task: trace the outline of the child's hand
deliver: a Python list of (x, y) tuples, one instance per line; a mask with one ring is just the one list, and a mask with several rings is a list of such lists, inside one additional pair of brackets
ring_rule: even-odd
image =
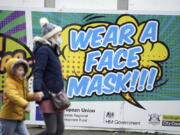
[(41, 101), (44, 96), (45, 95), (41, 92), (36, 92), (34, 95), (35, 102), (36, 101)]
[(28, 104), (25, 109), (26, 110), (24, 111), (29, 113), (31, 109), (30, 110), (30, 105)]

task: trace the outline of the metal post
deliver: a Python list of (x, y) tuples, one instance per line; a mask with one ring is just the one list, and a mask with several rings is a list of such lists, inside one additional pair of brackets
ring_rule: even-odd
[(55, 8), (55, 0), (44, 0), (44, 7), (47, 8)]
[(129, 0), (117, 0), (117, 10), (128, 10), (128, 8)]

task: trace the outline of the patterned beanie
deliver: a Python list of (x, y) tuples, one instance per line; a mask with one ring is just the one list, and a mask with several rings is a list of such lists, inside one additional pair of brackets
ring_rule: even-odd
[(48, 39), (57, 33), (62, 31), (62, 27), (58, 26), (54, 24), (50, 23), (49, 22), (47, 19), (48, 18), (41, 18), (40, 20), (40, 24), (42, 28), (42, 30), (43, 38)]

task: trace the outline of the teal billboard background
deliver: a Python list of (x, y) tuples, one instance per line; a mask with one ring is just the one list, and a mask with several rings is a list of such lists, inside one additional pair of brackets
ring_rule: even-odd
[[(140, 23), (153, 19), (157, 20), (159, 23), (158, 40), (166, 44), (169, 52), (169, 56), (167, 60), (158, 63), (162, 70), (162, 74), (161, 79), (155, 82), (153, 91), (147, 92), (147, 91), (131, 93), (131, 96), (138, 101), (143, 101), (166, 100), (180, 100), (180, 82), (179, 84), (180, 76), (180, 57), (179, 53), (180, 49), (180, 16), (166, 15), (138, 15), (130, 14)], [(39, 19), (42, 17), (46, 17), (52, 23), (59, 25), (64, 29), (69, 26), (74, 24), (83, 26), (90, 23), (101, 22), (106, 22), (114, 24), (117, 20), (118, 17), (122, 16), (122, 14), (112, 14), (78, 13), (73, 13), (41, 12), (32, 12), (32, 20), (33, 36), (41, 36), (41, 28), (39, 24)], [(74, 101), (120, 101), (125, 100), (121, 94), (115, 94), (98, 96), (94, 94), (88, 98), (88, 96), (84, 98), (79, 96), (72, 99)]]

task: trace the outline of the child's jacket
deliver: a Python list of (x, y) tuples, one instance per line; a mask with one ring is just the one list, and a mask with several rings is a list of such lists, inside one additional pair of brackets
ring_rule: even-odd
[(2, 109), (0, 113), (0, 118), (4, 119), (13, 120), (24, 120), (25, 118), (25, 108), (28, 104), (29, 103), (28, 101), (34, 100), (33, 98), (33, 94), (28, 93), (27, 88), (27, 83), (26, 79), (22, 80), (19, 79), (13, 75), (14, 69), (16, 64), (21, 63), (25, 65), (27, 65), (28, 64), (24, 61), (19, 59), (13, 58), (8, 61), (6, 65), (7, 77), (6, 82), (5, 80), (4, 96)]

